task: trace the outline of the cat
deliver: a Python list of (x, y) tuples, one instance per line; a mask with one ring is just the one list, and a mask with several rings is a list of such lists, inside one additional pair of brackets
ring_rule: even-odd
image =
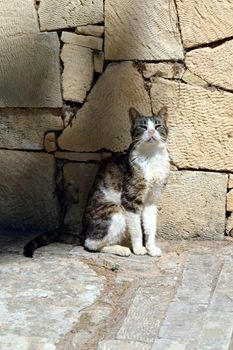
[[(157, 203), (168, 178), (170, 165), (167, 144), (168, 131), (167, 122), (167, 108), (163, 107), (157, 115), (147, 116), (142, 115), (134, 108), (130, 108), (129, 116), (131, 126), (130, 133), (133, 140), (126, 154), (115, 155), (108, 159), (101, 165), (90, 193), (86, 208), (83, 217), (84, 246), (87, 250), (124, 256), (129, 256), (131, 252), (130, 248), (122, 245), (124, 238), (130, 236), (133, 254), (140, 255), (161, 256), (161, 249), (155, 245), (156, 235)], [(32, 257), (34, 250), (39, 247), (55, 241), (73, 243), (77, 243), (78, 237), (60, 230), (47, 233), (36, 238), (28, 243), (24, 249), (24, 256)]]

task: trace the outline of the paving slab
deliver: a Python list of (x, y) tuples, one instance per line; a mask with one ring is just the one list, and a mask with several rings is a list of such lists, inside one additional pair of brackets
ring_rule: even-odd
[(135, 298), (121, 327), (117, 335), (117, 339), (130, 339), (140, 341), (152, 342), (157, 334), (158, 337), (158, 332), (160, 328), (161, 324), (161, 320), (165, 317), (166, 313), (171, 297), (172, 290), (166, 284), (166, 282), (161, 284), (161, 280), (156, 283), (156, 278), (155, 280), (155, 285), (149, 286), (139, 287), (136, 294)]
[(100, 343), (97, 349), (98, 350), (149, 350), (150, 348), (151, 347), (147, 344), (139, 342), (130, 341), (124, 342), (126, 341), (114, 340), (108, 340)]
[(25, 259), (22, 254), (16, 254), (9, 251), (0, 255), (0, 279), (1, 283), (0, 298), (0, 348), (3, 349), (13, 350), (17, 349), (24, 350), (39, 349), (48, 350), (56, 349), (56, 344), (59, 340), (63, 336), (72, 329), (74, 323), (78, 321), (81, 310), (91, 305), (99, 295), (104, 285), (104, 277), (99, 276), (83, 262), (70, 256), (65, 258), (61, 255), (41, 256), (35, 259)]
[(126, 350), (232, 350), (233, 318), (233, 281), (232, 277), (233, 241), (159, 241), (158, 245), (163, 249), (162, 258), (154, 258), (147, 256), (139, 256), (121, 257), (98, 253), (89, 253), (82, 248), (61, 244), (52, 244), (37, 250), (33, 259), (24, 258), (22, 254), (24, 244), (34, 235), (20, 236), (7, 234), (0, 236), (0, 348), (4, 350), (85, 350)]

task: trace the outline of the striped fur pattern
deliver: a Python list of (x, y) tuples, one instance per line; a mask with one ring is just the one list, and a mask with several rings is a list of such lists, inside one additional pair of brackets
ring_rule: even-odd
[[(167, 121), (167, 110), (164, 106), (158, 114), (149, 117), (142, 115), (132, 107), (129, 112), (132, 142), (126, 154), (116, 155), (104, 162), (100, 168), (91, 191), (83, 218), (84, 247), (91, 251), (95, 251), (126, 256), (130, 255), (131, 249), (122, 245), (125, 238), (129, 237), (131, 241), (131, 248), (134, 254), (142, 255), (147, 253), (152, 256), (161, 256), (161, 250), (155, 245), (157, 210), (157, 202), (169, 175), (169, 158), (167, 150), (167, 138), (168, 134)], [(24, 254), (31, 257), (35, 249), (55, 241), (77, 243), (74, 235), (67, 234), (61, 230), (60, 232), (51, 232), (38, 237), (27, 244), (24, 250)]]
[[(130, 249), (121, 245), (126, 235), (130, 237), (133, 252), (138, 255), (147, 254), (154, 256), (161, 256), (161, 251), (155, 244), (156, 223), (157, 209), (157, 202), (169, 175), (169, 158), (167, 150), (167, 138), (168, 132), (167, 123), (167, 111), (164, 107), (157, 116), (148, 117), (140, 115), (135, 109), (131, 108), (129, 113), (130, 117), (132, 142), (126, 155), (125, 154), (113, 157), (105, 162), (97, 175), (86, 209), (83, 220), (84, 229), (86, 237), (84, 245), (89, 251), (98, 251), (127, 256), (131, 253)], [(145, 247), (143, 243), (143, 232), (145, 236)]]

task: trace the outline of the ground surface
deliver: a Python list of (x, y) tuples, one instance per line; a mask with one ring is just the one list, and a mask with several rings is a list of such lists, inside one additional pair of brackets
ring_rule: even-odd
[(233, 241), (215, 242), (159, 242), (159, 246), (163, 249), (163, 256), (159, 258), (132, 255), (128, 258), (99, 254), (92, 254), (84, 251), (82, 247), (54, 244), (37, 251), (33, 259), (27, 259), (22, 256), (22, 247), (29, 237), (20, 239), (8, 235), (0, 237), (0, 350), (6, 350), (95, 350), (223, 350), (233, 350)]

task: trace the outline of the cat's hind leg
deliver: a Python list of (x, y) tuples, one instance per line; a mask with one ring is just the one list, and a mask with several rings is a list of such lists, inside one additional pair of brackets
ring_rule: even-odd
[(104, 253), (113, 254), (123, 256), (128, 256), (132, 253), (128, 247), (121, 246), (120, 244), (123, 240), (126, 229), (125, 217), (122, 211), (111, 215), (110, 222), (108, 226), (106, 235), (102, 239), (86, 238), (84, 246), (89, 250), (94, 251), (98, 251)]

